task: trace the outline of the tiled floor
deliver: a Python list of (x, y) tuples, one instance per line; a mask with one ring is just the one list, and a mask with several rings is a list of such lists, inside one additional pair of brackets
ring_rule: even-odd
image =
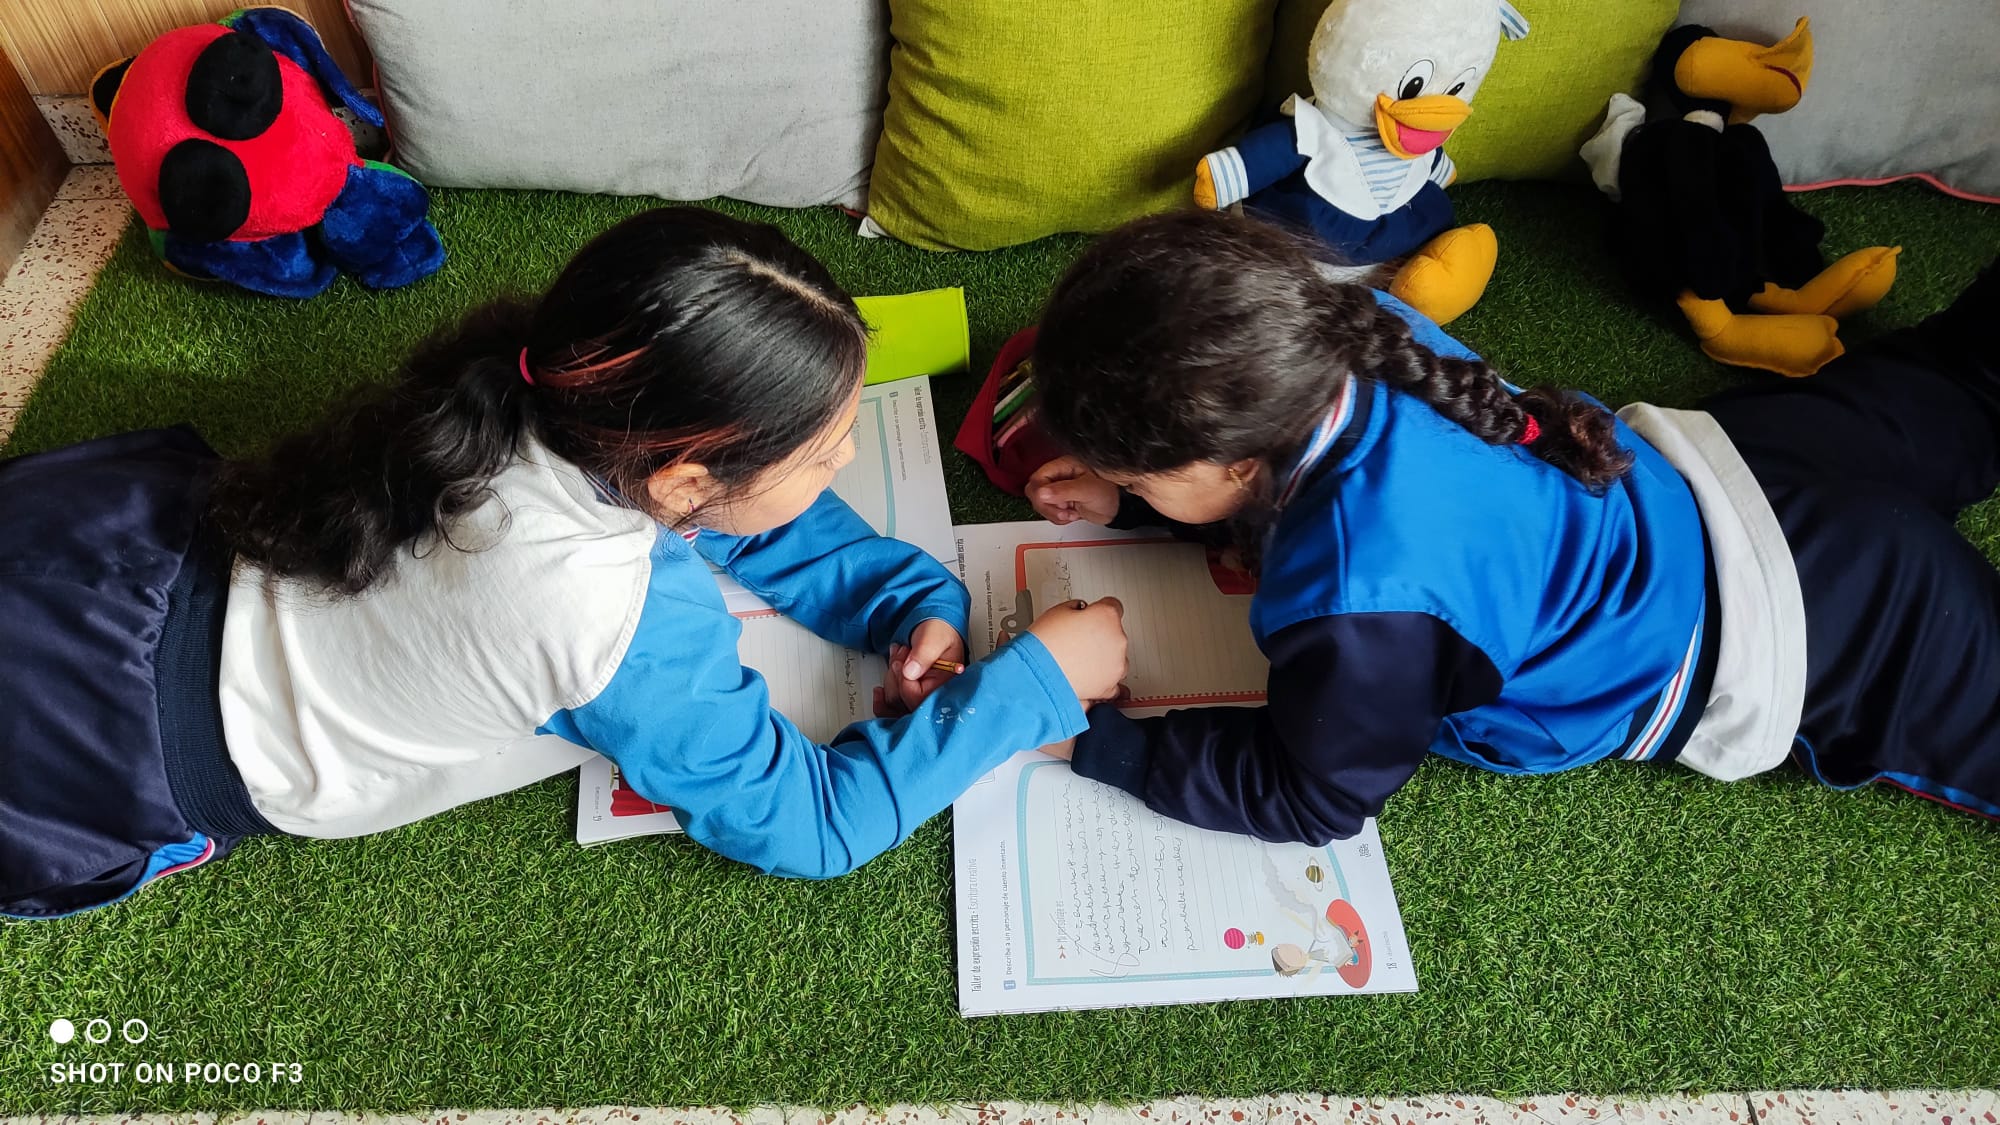
[[(0, 1125), (638, 1125), (1219, 1125), (1402, 1125), (1474, 1123), (1485, 1125), (1637, 1125), (1647, 1122), (1699, 1125), (1872, 1125), (1909, 1122), (1925, 1125), (2000, 1125), (2000, 1091), (1859, 1093), (1794, 1091), (1649, 1099), (1555, 1096), (1502, 1100), (1469, 1095), (1383, 1100), (1301, 1094), (1244, 1100), (1165, 1100), (1129, 1106), (1063, 1106), (1007, 1102), (971, 1106), (855, 1108), (837, 1112), (777, 1105), (740, 1114), (724, 1109), (651, 1109), (608, 1107), (584, 1110), (446, 1111), (422, 1115), (363, 1115), (325, 1112), (117, 1117), (0, 1118)], [(0, 438), (4, 438), (51, 354), (65, 337), (79, 302), (118, 241), (130, 215), (109, 164), (84, 164), (73, 169), (16, 265), (0, 285)]]
[[(77, 305), (116, 244), (132, 213), (120, 191), (103, 135), (86, 100), (73, 97), (41, 97), (36, 102), (74, 165), (56, 198), (0, 288), (0, 441), (4, 441), (40, 372), (65, 335)], [(345, 109), (336, 111), (355, 133), (360, 152), (376, 157), (387, 144), (381, 130), (358, 123)]]
[(95, 163), (108, 163), (111, 159), (104, 134), (87, 99), (80, 97), (56, 96), (36, 96), (37, 107), (54, 132), (72, 164), (83, 166)]
[(45, 364), (66, 335), (77, 306), (116, 245), (132, 213), (108, 164), (74, 167), (0, 288), (0, 440), (6, 436)]

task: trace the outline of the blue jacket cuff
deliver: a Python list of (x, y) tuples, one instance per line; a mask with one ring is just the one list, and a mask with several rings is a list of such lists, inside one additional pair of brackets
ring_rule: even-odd
[(1060, 666), (1044, 644), (1030, 632), (1016, 637), (986, 660), (990, 665), (1017, 659), (1023, 663), (1055, 707), (1060, 717), (1060, 734), (1049, 742), (1078, 736), (1086, 730), (1089, 720)]
[(1143, 798), (1149, 753), (1146, 735), (1142, 726), (1109, 704), (1102, 704), (1089, 711), (1089, 728), (1077, 738), (1071, 761), (1073, 771), (1086, 778), (1108, 784)]
[(969, 595), (962, 586), (955, 583), (926, 598), (904, 614), (892, 637), (894, 643), (907, 645), (916, 627), (926, 620), (935, 619), (943, 621), (957, 631), (962, 639), (966, 638), (968, 629)]

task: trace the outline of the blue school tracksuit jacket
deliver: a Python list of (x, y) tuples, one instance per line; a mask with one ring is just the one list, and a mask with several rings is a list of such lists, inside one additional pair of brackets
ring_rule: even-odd
[(1038, 639), (1018, 654), (1011, 645), (942, 686), (906, 719), (857, 722), (821, 747), (772, 710), (763, 678), (737, 661), (738, 622), (726, 613), (704, 557), (812, 632), (851, 648), (882, 654), (934, 617), (965, 635), (968, 592), (941, 564), (910, 544), (877, 535), (830, 490), (793, 524), (749, 538), (702, 532), (689, 545), (670, 532), (661, 536), (646, 606), (614, 675), (589, 701), (554, 714), (542, 729), (612, 757), (635, 792), (674, 808), (690, 838), (767, 872), (806, 877), (842, 875), (897, 843), (1007, 757), (1081, 732), (1085, 716), (1060, 668)]
[(1011, 753), (1065, 739), (1085, 729), (1085, 717), (1060, 668), (1038, 639), (1026, 635), (939, 688), (907, 718), (857, 722), (820, 745), (773, 708), (762, 676), (738, 662), (739, 625), (718, 590), (711, 562), (824, 638), (879, 653), (930, 617), (964, 631), (968, 594), (944, 566), (911, 545), (881, 537), (830, 491), (788, 526), (757, 536), (679, 535), (605, 493), (577, 468), (531, 442), (493, 482), (489, 500), (454, 523), (452, 544), (411, 544), (386, 578), (357, 598), (329, 599), (228, 556), (199, 525), (214, 456), (190, 432), (152, 430), (0, 463), (0, 616), (31, 623), (0, 650), (0, 916), (51, 918), (116, 901), (158, 877), (215, 859), (248, 834), (348, 837), (389, 829), (573, 769), (594, 750), (615, 760), (635, 792), (675, 809), (694, 841), (765, 871), (810, 878), (842, 874), (897, 843)]
[[(1432, 753), (1504, 774), (1548, 773), (1612, 757), (1661, 760), (1673, 755), (1702, 708), (1707, 570), (1702, 526), (1692, 494), (1671, 464), (1619, 423), (1619, 434), (1636, 460), (1631, 472), (1600, 497), (1520, 446), (1490, 446), (1414, 397), (1371, 381), (1352, 381), (1303, 456), (1267, 544), (1250, 618), (1255, 638), (1272, 663), (1266, 707), (1190, 709), (1134, 720), (1109, 707), (1097, 707), (1075, 749), (1075, 771), (1139, 795), (1158, 812), (1200, 825), (1280, 841), (1320, 842), (1354, 834)], [(1380, 296), (1439, 355), (1472, 355), (1406, 305)]]

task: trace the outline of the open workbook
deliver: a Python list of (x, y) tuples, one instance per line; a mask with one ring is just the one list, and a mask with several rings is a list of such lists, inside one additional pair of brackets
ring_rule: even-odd
[[(1413, 990), (1417, 983), (1379, 838), (1371, 821), (1357, 837), (1322, 848), (1272, 844), (1172, 823), (1121, 791), (1078, 777), (1061, 761), (1027, 749), (978, 781), (953, 807), (960, 1009), (966, 1015)], [(1251, 583), (1198, 546), (1159, 535), (1037, 522), (950, 527), (926, 380), (868, 387), (857, 424), (858, 455), (833, 486), (876, 530), (912, 541), (960, 570), (973, 595), (967, 642), (973, 658), (984, 656), (1028, 628), (1038, 612), (1065, 601), (1115, 595), (1123, 602), (1131, 658), (1122, 707), (1139, 717), (1183, 706), (1261, 704), (1269, 670), (1248, 629)], [(740, 659), (766, 676), (773, 705), (816, 740), (828, 741), (849, 723), (873, 716), (872, 691), (883, 679), (884, 661), (819, 639), (718, 572), (726, 602), (743, 623)], [(582, 844), (676, 830), (673, 814), (622, 787), (611, 764), (600, 757), (583, 767), (577, 838)]]
[[(917, 377), (864, 389), (856, 423), (856, 458), (836, 476), (832, 489), (878, 532), (909, 541), (955, 568), (956, 550), (949, 514), (928, 378)], [(886, 678), (883, 658), (850, 650), (820, 638), (783, 616), (719, 570), (715, 574), (728, 608), (743, 623), (738, 652), (742, 663), (760, 672), (767, 681), (772, 706), (815, 740), (827, 741), (850, 723), (873, 715), (872, 690)], [(581, 767), (576, 839), (583, 845), (680, 830), (672, 813), (624, 787), (613, 763), (599, 755)]]
[[(1379, 837), (1371, 820), (1357, 837), (1325, 847), (1274, 844), (1171, 822), (1123, 791), (1078, 777), (1061, 761), (1026, 750), (979, 781), (953, 805), (960, 1010), (966, 1015), (1415, 990), (1417, 983)], [(1123, 709), (1138, 717), (1181, 707), (1261, 703), (1269, 669), (1249, 630), (1250, 583), (1200, 546), (1155, 535), (1108, 531), (1092, 526), (1019, 523), (958, 527), (964, 576), (973, 594), (968, 644), (975, 658), (1012, 639), (1042, 610), (1064, 601), (1116, 595), (1124, 605), (1130, 665)]]

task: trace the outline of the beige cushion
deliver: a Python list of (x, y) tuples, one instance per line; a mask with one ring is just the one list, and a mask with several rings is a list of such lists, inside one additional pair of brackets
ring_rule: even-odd
[(558, 3), (522, 3), (499, 0), (350, 0), (353, 16), (374, 55), (399, 164), (431, 186), (539, 188), (696, 200), (722, 195), (759, 203), (790, 206), (861, 201), (880, 119), (888, 52), (886, 10), (878, 0), (564, 0)]

